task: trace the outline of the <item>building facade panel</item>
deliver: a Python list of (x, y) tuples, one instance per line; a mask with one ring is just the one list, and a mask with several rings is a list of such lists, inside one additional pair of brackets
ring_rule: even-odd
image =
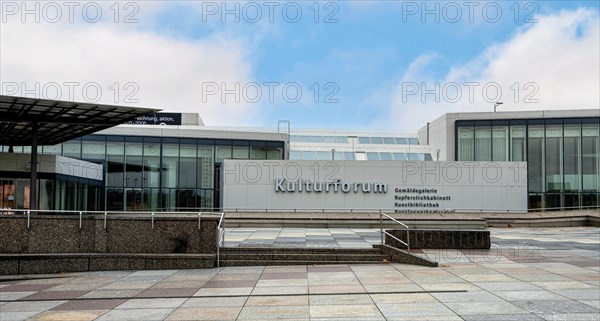
[(525, 212), (527, 208), (526, 164), (522, 162), (444, 162), (400, 161), (396, 162), (376, 161), (365, 162), (349, 161), (269, 161), (225, 160), (223, 172), (223, 209), (227, 211), (242, 210), (272, 210), (357, 211), (390, 211), (414, 213), (441, 213), (459, 211), (502, 211)]

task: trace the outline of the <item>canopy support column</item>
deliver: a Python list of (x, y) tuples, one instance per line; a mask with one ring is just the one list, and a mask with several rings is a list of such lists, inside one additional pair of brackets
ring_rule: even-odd
[(32, 126), (32, 135), (31, 158), (31, 167), (30, 190), (30, 207), (29, 205), (30, 210), (37, 210), (37, 167), (38, 162), (37, 158), (38, 154), (38, 123), (33, 121)]

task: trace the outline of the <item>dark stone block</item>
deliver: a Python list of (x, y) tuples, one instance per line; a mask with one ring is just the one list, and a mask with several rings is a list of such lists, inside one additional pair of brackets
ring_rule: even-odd
[(146, 259), (146, 269), (152, 270), (169, 269), (190, 269), (213, 268), (215, 261), (214, 257), (208, 257), (206, 258), (185, 258), (163, 259)]
[(0, 275), (17, 275), (19, 271), (19, 261), (17, 260), (0, 260)]
[(125, 256), (121, 257), (99, 258), (90, 258), (89, 271), (100, 271), (123, 270), (145, 270), (145, 260), (142, 258), (132, 258)]
[[(430, 249), (489, 249), (491, 245), (490, 232), (483, 230), (462, 231), (440, 230), (410, 230), (409, 234), (410, 246), (411, 249), (419, 249), (423, 248)], [(406, 230), (389, 230), (387, 231), (405, 243), (407, 239)], [(386, 234), (385, 243), (394, 247), (405, 249), (406, 246)]]
[(20, 261), (19, 270), (19, 274), (42, 274), (66, 272), (73, 272), (88, 271), (88, 258), (83, 258), (32, 258)]

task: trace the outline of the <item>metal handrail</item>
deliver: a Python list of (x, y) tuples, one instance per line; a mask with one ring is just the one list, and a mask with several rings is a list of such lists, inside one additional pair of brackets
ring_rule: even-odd
[[(409, 232), (410, 230), (409, 226), (380, 211), (380, 225), (381, 245), (383, 246), (385, 245), (384, 234), (389, 236), (407, 247), (407, 251), (410, 251), (410, 236)], [(383, 219), (384, 217), (402, 226), (406, 229), (407, 237), (406, 242), (405, 242), (388, 232), (383, 229)]]
[[(107, 212), (113, 214), (125, 214), (129, 215), (140, 214), (150, 214), (154, 212), (157, 214), (196, 214), (200, 212), (212, 213), (217, 214), (221, 212), (263, 212), (267, 213), (272, 212), (319, 212), (323, 213), (330, 212), (339, 212), (362, 213), (368, 212), (373, 213), (382, 211), (387, 212), (404, 213), (408, 213), (412, 212), (417, 213), (427, 212), (427, 210), (420, 211), (418, 210), (404, 210), (396, 208), (354, 208), (352, 209), (344, 208), (266, 208), (262, 209), (258, 208), (216, 208), (181, 207), (177, 208), (156, 208), (151, 211), (83, 211), (84, 213), (103, 214)], [(438, 209), (433, 213), (448, 213), (452, 212), (459, 213), (520, 213), (524, 214), (530, 212), (565, 210), (578, 210), (595, 209), (600, 208), (600, 205), (580, 205), (582, 206), (565, 207), (537, 208), (527, 209), (526, 211), (501, 209), (461, 208), (442, 208)], [(82, 210), (37, 210), (0, 208), (0, 212), (25, 212), (27, 211), (45, 213), (62, 213), (66, 214), (70, 213), (77, 214)]]
[(218, 239), (217, 240), (216, 248), (217, 256), (217, 267), (220, 267), (220, 248), (222, 243), (224, 239), (224, 229), (222, 230), (221, 231), (222, 227), (225, 216), (223, 211), (221, 214), (220, 212), (220, 217), (218, 225), (216, 230)]

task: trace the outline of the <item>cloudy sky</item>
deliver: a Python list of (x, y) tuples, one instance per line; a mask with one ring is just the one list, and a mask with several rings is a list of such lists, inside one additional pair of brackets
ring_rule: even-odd
[(46, 2), (1, 1), (0, 46), (1, 94), (160, 108), (166, 111), (199, 113), (207, 125), (276, 126), (278, 120), (290, 120), (293, 127), (390, 129), (412, 132), (445, 112), (491, 111), (496, 100), (505, 103), (497, 110), (585, 109), (600, 108), (600, 26), (598, 1), (294, 1), (242, 2), (229, 1)]

